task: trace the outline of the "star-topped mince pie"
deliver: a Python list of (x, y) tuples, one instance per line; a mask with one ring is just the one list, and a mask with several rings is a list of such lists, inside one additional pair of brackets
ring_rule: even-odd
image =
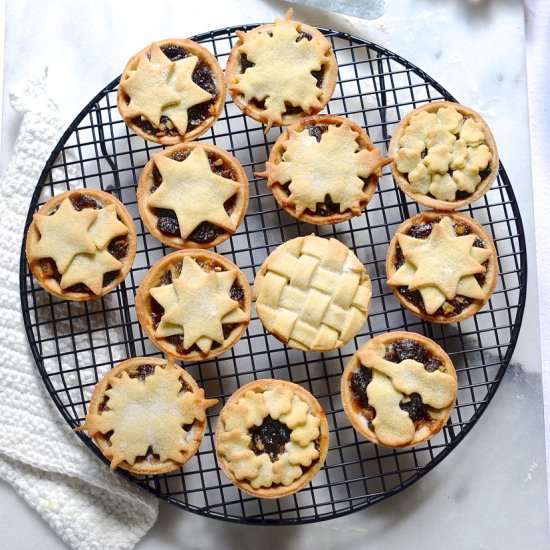
[(208, 250), (186, 249), (165, 256), (150, 269), (139, 287), (135, 302), (139, 321), (149, 337), (160, 350), (170, 356), (189, 361), (202, 361), (217, 356), (232, 347), (246, 330), (251, 314), (251, 301), (249, 283), (237, 266), (225, 258)]
[(119, 110), (126, 123), (132, 130), (145, 139), (166, 145), (171, 145), (196, 138), (208, 130), (219, 116), (223, 108), (226, 90), (222, 71), (215, 57), (206, 49), (193, 41), (185, 39), (167, 39), (153, 43), (139, 52), (129, 60), (122, 74), (118, 90), (117, 102)]
[(339, 223), (361, 213), (375, 192), (383, 165), (391, 161), (384, 158), (361, 127), (348, 119), (333, 115), (318, 115), (304, 118), (290, 125), (279, 137), (271, 150), (265, 172), (256, 174), (266, 179), (278, 203), (290, 214), (300, 220), (319, 225)]
[(169, 472), (178, 469), (197, 452), (206, 428), (206, 409), (215, 405), (218, 400), (205, 398), (204, 391), (186, 371), (169, 360), (147, 357), (137, 357), (121, 362), (100, 380), (94, 389), (85, 422), (78, 430), (86, 430), (98, 446), (103, 455), (110, 461), (112, 469), (119, 467), (137, 474), (151, 475)]
[(457, 392), (457, 379), (454, 367), (449, 357), (440, 346), (425, 336), (408, 332), (391, 332), (376, 337), (361, 346), (347, 364), (341, 379), (341, 393), (345, 413), (357, 431), (374, 443), (393, 448), (414, 446), (434, 436), (445, 425), (454, 405)]
[(464, 105), (448, 102), (432, 102), (415, 109), (402, 120), (392, 137), (389, 147), (389, 156), (393, 158), (392, 169), (393, 177), (402, 190), (419, 203), (435, 209), (447, 210), (459, 208), (480, 198), (486, 193), (497, 175), (499, 163), (497, 148), (492, 134), (488, 126), (479, 114)]
[(306, 115), (315, 114), (325, 107), (333, 93), (336, 81), (337, 69), (336, 60), (329, 41), (317, 29), (292, 19), (293, 12), (291, 8), (283, 19), (277, 19), (274, 23), (258, 27), (248, 32), (237, 31), (238, 40), (232, 49), (227, 62), (226, 76), (230, 93), (236, 105), (248, 116), (267, 125), (267, 132), (272, 125), (287, 125)]
[(259, 319), (267, 330), (288, 346), (305, 351), (327, 351), (341, 347), (357, 334), (366, 322), (371, 298), (371, 281), (363, 265), (351, 250), (338, 240), (322, 238), (312, 234), (305, 237), (297, 237), (279, 246), (266, 259), (256, 277), (254, 287), (254, 296)]
[(498, 273), (497, 254), (491, 237), (479, 223), (464, 214), (427, 211), (407, 220), (400, 225), (389, 246), (386, 261), (388, 283), (401, 304), (417, 315), (432, 322), (444, 323), (458, 322), (478, 312), (490, 297), (495, 287)]
[(164, 243), (175, 248), (194, 247), (204, 248), (216, 246), (231, 236), (240, 224), (248, 206), (249, 191), (247, 177), (240, 163), (232, 156), (221, 148), (205, 143), (192, 142), (180, 144), (155, 154), (144, 168), (140, 176), (137, 194), (140, 216), (151, 233)]
[(221, 468), (231, 481), (242, 490), (259, 498), (280, 498), (294, 493), (306, 485), (323, 465), (328, 451), (328, 424), (323, 410), (315, 397), (299, 385), (281, 380), (268, 379), (253, 381), (240, 388), (233, 394), (220, 413), (215, 436), (217, 454)]
[(136, 251), (136, 231), (130, 215), (120, 201), (108, 193), (95, 189), (81, 189), (63, 193), (48, 200), (34, 216), (28, 230), (26, 242), (26, 253), (31, 271), (43, 288), (57, 297), (79, 301), (92, 299), (106, 294), (115, 288), (127, 275), (132, 265)]

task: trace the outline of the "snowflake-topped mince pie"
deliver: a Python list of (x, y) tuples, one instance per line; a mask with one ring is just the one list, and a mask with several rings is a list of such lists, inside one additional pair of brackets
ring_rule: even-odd
[(435, 209), (446, 210), (457, 209), (478, 199), (486, 193), (497, 175), (499, 163), (497, 148), (492, 134), (487, 124), (479, 114), (464, 105), (445, 101), (428, 103), (410, 112), (400, 123), (392, 137), (388, 152), (393, 161), (391, 168), (394, 179), (404, 192), (419, 203)]
[(363, 265), (354, 253), (341, 242), (333, 238), (328, 239), (313, 235), (298, 237), (284, 243), (275, 249), (264, 262), (255, 279), (254, 294), (258, 316), (265, 328), (286, 345), (304, 351), (329, 351), (343, 346), (360, 331), (366, 321), (372, 293), (370, 279)]
[(339, 223), (361, 213), (375, 192), (383, 165), (388, 163), (391, 159), (384, 159), (363, 129), (351, 120), (335, 115), (316, 115), (294, 122), (279, 137), (271, 150), (265, 172), (256, 174), (266, 179), (277, 202), (290, 214), (300, 220), (319, 225)]
[(205, 399), (204, 392), (187, 372), (170, 360), (147, 357), (136, 357), (119, 363), (99, 381), (94, 389), (85, 423), (79, 430), (86, 430), (98, 446), (103, 455), (110, 461), (112, 469), (119, 467), (136, 474), (153, 475), (177, 470), (197, 452), (206, 428), (206, 410), (217, 403), (218, 399)]
[(64, 299), (80, 301), (93, 299), (107, 294), (123, 281), (131, 268), (136, 252), (136, 232), (131, 216), (121, 202), (107, 192), (89, 188), (64, 192), (48, 200), (34, 216), (27, 233), (26, 253), (31, 271), (42, 287), (53, 295)]
[(220, 413), (215, 436), (217, 454), (220, 466), (231, 482), (242, 490), (259, 498), (280, 498), (294, 493), (304, 487), (320, 469), (326, 459), (329, 434), (327, 421), (323, 410), (315, 397), (299, 385), (281, 380), (267, 379), (253, 381), (240, 388), (233, 394)]
[(266, 132), (273, 125), (288, 125), (306, 115), (316, 114), (326, 106), (334, 90), (337, 73), (337, 63), (329, 41), (317, 29), (292, 19), (293, 10), (289, 9), (284, 18), (278, 19), (274, 23), (258, 27), (248, 32), (237, 31), (238, 40), (232, 49), (226, 65), (226, 77), (230, 93), (237, 107), (250, 117), (267, 125)]
[(461, 213), (427, 211), (407, 220), (400, 225), (390, 243), (386, 261), (388, 284), (402, 305), (417, 315), (431, 322), (452, 323), (461, 321), (477, 313), (489, 299), (496, 285), (498, 270), (497, 255), (492, 238), (482, 226), (473, 219)]
[(127, 125), (137, 134), (145, 139), (166, 145), (172, 145), (180, 142), (193, 140), (208, 130), (214, 123), (222, 111), (225, 100), (226, 90), (222, 71), (215, 57), (203, 47), (189, 39), (166, 39), (151, 44), (132, 57), (127, 64), (121, 76), (117, 98), (118, 108)]
[(341, 379), (341, 392), (345, 413), (355, 429), (362, 435), (374, 443), (394, 448), (415, 446), (432, 437), (444, 426), (454, 406), (457, 392), (457, 379), (454, 367), (449, 357), (441, 347), (427, 337), (412, 332), (391, 332), (373, 338), (359, 348), (347, 364)]
[(247, 177), (240, 163), (231, 155), (221, 148), (202, 142), (191, 142), (177, 145), (154, 154), (141, 173), (137, 193), (140, 216), (151, 233), (164, 243), (175, 248), (216, 246), (231, 236), (240, 224), (248, 206), (249, 191)]
[(248, 326), (251, 313), (251, 298), (249, 285), (244, 275), (237, 266), (223, 256), (207, 250), (195, 249), (186, 249), (169, 254), (154, 264), (143, 279), (135, 298), (136, 310), (140, 324), (154, 344), (167, 355), (188, 361), (203, 361), (221, 354), (236, 344)]

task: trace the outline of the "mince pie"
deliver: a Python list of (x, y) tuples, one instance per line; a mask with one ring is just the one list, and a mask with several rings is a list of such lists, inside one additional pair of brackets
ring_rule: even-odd
[(427, 211), (407, 220), (400, 225), (389, 246), (386, 261), (388, 284), (402, 305), (417, 315), (429, 321), (439, 323), (452, 323), (461, 321), (477, 313), (489, 299), (495, 287), (498, 273), (497, 253), (492, 239), (484, 228), (472, 218), (460, 213)]
[(393, 448), (415, 446), (434, 436), (446, 423), (455, 403), (457, 391), (457, 376), (451, 360), (442, 348), (429, 338), (412, 332), (391, 332), (376, 337), (361, 346), (348, 362), (341, 379), (341, 391), (345, 414), (359, 433), (374, 443)]
[(205, 143), (192, 142), (179, 144), (155, 154), (145, 167), (140, 176), (137, 194), (140, 216), (151, 233), (165, 244), (175, 248), (193, 247), (206, 248), (216, 246), (231, 236), (242, 220), (248, 205), (249, 190), (247, 177), (240, 163), (232, 156), (221, 148)]
[(26, 253), (31, 271), (43, 288), (52, 294), (63, 299), (81, 301), (96, 298), (108, 293), (124, 280), (132, 265), (136, 251), (136, 231), (131, 217), (122, 203), (110, 194), (97, 189), (88, 188), (65, 192), (48, 200), (34, 216), (27, 233)]
[(193, 140), (208, 130), (214, 123), (222, 111), (225, 100), (226, 90), (222, 71), (215, 57), (206, 49), (193, 41), (185, 39), (167, 39), (153, 43), (139, 52), (129, 60), (121, 76), (117, 98), (118, 108), (127, 125), (142, 138), (166, 145), (172, 145), (180, 142)]
[(237, 31), (238, 40), (232, 49), (227, 62), (226, 77), (230, 93), (236, 106), (252, 118), (267, 125), (266, 132), (274, 125), (288, 125), (304, 116), (317, 113), (325, 107), (333, 93), (337, 74), (337, 63), (330, 43), (318, 29), (291, 19), (294, 11), (290, 8), (283, 19), (278, 19), (272, 24), (260, 26), (248, 32)]
[(488, 190), (497, 175), (499, 163), (496, 145), (489, 127), (479, 114), (464, 105), (448, 102), (432, 102), (415, 109), (402, 120), (392, 138), (389, 147), (389, 156), (393, 158), (392, 169), (393, 177), (402, 190), (419, 203), (435, 209), (450, 210), (462, 207), (482, 197)]
[(122, 362), (105, 375), (95, 386), (85, 423), (77, 430), (86, 430), (98, 446), (103, 455), (110, 461), (112, 470), (119, 467), (136, 474), (151, 475), (169, 472), (178, 469), (197, 452), (206, 428), (206, 410), (217, 403), (218, 399), (205, 399), (204, 392), (190, 374), (170, 360), (147, 357), (136, 357)]
[(327, 455), (329, 433), (327, 420), (323, 410), (315, 397), (299, 385), (281, 380), (267, 379), (253, 381), (240, 388), (233, 394), (220, 413), (215, 436), (217, 454), (220, 466), (231, 482), (244, 491), (259, 498), (280, 498), (294, 493), (304, 487), (323, 465)]
[(328, 351), (341, 347), (357, 334), (366, 322), (371, 298), (371, 281), (363, 265), (351, 250), (334, 238), (328, 239), (313, 235), (298, 237), (284, 243), (274, 250), (264, 262), (255, 279), (254, 294), (258, 316), (264, 327), (285, 344), (296, 349), (307, 351)]
[(139, 321), (152, 342), (167, 355), (188, 361), (203, 361), (214, 357), (234, 346), (248, 326), (251, 313), (251, 301), (249, 283), (237, 266), (222, 256), (211, 251), (198, 249), (186, 249), (169, 254), (160, 260), (148, 271), (137, 292), (135, 303)]
[(278, 203), (290, 214), (300, 220), (319, 225), (339, 223), (360, 214), (372, 197), (376, 189), (383, 165), (388, 163), (391, 159), (384, 159), (363, 129), (349, 119), (334, 115), (317, 115), (296, 121), (284, 131), (272, 147), (265, 172), (256, 174), (266, 179)]

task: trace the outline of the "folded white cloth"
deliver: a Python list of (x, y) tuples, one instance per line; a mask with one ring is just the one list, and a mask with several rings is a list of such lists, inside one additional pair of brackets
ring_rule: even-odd
[(0, 434), (0, 477), (8, 481), (44, 518), (66, 543), (76, 549), (131, 549), (155, 522), (158, 512), (157, 500), (109, 471), (75, 436), (56, 409), (44, 387), (28, 347), (22, 320), (19, 287), (19, 257), (25, 221), (31, 195), (46, 161), (61, 134), (61, 127), (56, 106), (46, 94), (45, 74), (26, 83), (10, 95), (12, 104), (23, 116), (20, 132), (16, 142), (14, 156), (0, 184), (0, 240), (2, 244), (2, 260), (0, 264), (0, 416), (2, 423)]

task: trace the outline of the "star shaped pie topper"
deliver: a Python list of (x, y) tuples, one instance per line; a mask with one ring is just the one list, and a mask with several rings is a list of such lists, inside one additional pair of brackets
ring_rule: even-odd
[(158, 44), (153, 43), (147, 53), (141, 54), (136, 68), (127, 72), (129, 76), (121, 80), (120, 86), (130, 99), (123, 107), (124, 115), (128, 118), (133, 118), (140, 115), (145, 117), (154, 125), (159, 126), (161, 116), (167, 116), (173, 123), (181, 134), (185, 134), (188, 124), (188, 109), (211, 99), (212, 95), (199, 86), (191, 79), (199, 57), (192, 55), (172, 62), (163, 52)]
[(180, 276), (170, 284), (151, 288), (149, 294), (165, 309), (156, 331), (156, 337), (166, 337), (184, 333), (184, 347), (189, 350), (195, 343), (203, 353), (209, 353), (213, 342), (224, 343), (223, 325), (243, 322), (247, 320), (247, 315), (240, 307), (238, 302), (230, 298), (230, 290), (237, 276), (237, 269), (222, 271), (206, 271), (193, 259), (187, 256), (183, 260)]
[(482, 265), (492, 254), (491, 249), (473, 246), (476, 239), (475, 234), (457, 236), (450, 217), (444, 217), (439, 223), (435, 222), (428, 238), (422, 240), (399, 232), (397, 239), (406, 262), (388, 279), (388, 284), (395, 286), (404, 286), (411, 290), (418, 290), (421, 294), (426, 312), (431, 315), (438, 310), (446, 300), (452, 300), (458, 295), (478, 299), (484, 299), (484, 293), (474, 275), (485, 273), (487, 269)]
[(211, 170), (206, 151), (200, 146), (192, 149), (190, 154), (184, 161), (177, 161), (159, 154), (153, 156), (154, 161), (162, 177), (162, 182), (158, 189), (148, 198), (147, 205), (151, 207), (170, 210), (174, 211), (178, 220), (181, 238), (185, 240), (201, 222), (209, 222), (230, 232), (236, 230), (236, 223), (228, 216), (223, 204), (239, 190), (240, 185), (233, 180), (217, 175)]

